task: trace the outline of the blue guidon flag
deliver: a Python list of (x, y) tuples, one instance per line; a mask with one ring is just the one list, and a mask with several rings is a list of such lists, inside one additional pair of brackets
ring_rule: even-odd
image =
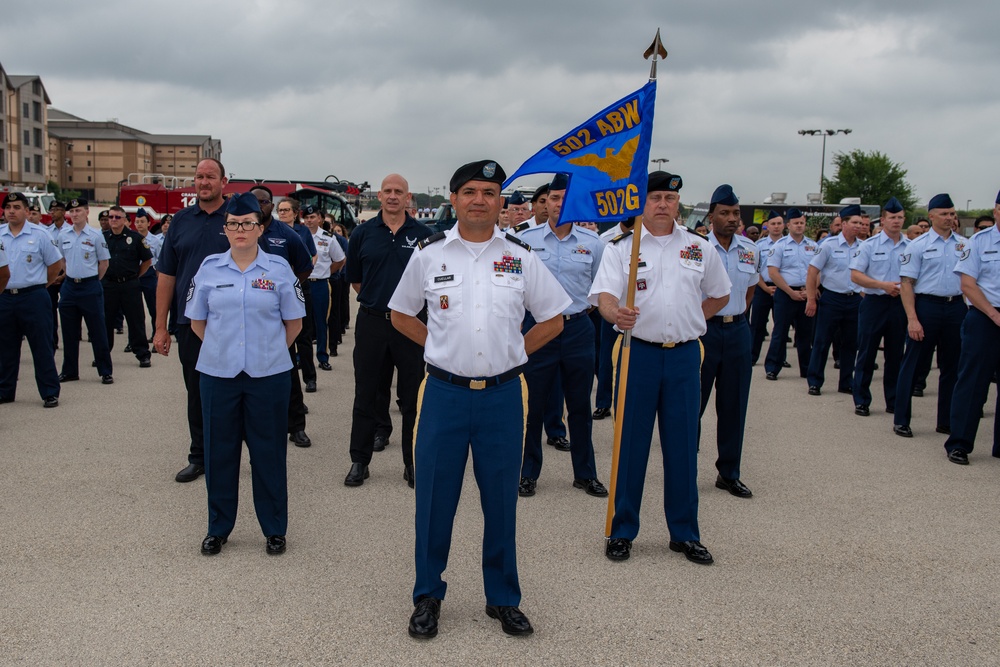
[(561, 210), (559, 224), (578, 222), (616, 222), (641, 213), (645, 202), (656, 89), (656, 81), (651, 81), (639, 90), (609, 106), (532, 156), (504, 183), (504, 188), (523, 175), (542, 173), (565, 173), (569, 176), (566, 196)]

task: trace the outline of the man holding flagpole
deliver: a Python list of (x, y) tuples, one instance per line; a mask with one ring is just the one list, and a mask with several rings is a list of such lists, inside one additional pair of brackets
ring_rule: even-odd
[[(620, 331), (631, 331), (631, 362), (625, 387), (616, 386), (616, 391), (627, 391), (623, 413), (615, 418), (623, 423), (617, 472), (614, 483), (613, 514), (606, 556), (615, 561), (627, 560), (639, 528), (640, 507), (654, 421), (657, 417), (665, 472), (664, 508), (670, 536), (669, 549), (683, 553), (692, 562), (709, 565), (714, 558), (701, 543), (698, 523), (697, 456), (699, 425), (701, 352), (698, 340), (707, 330), (706, 320), (716, 315), (728, 302), (732, 285), (721, 259), (708, 240), (689, 232), (675, 220), (679, 217), (681, 177), (660, 171), (649, 174), (640, 235), (639, 258), (635, 282), (635, 307), (623, 306), (628, 288), (629, 263), (636, 232), (620, 235), (606, 248), (589, 300), (600, 308), (601, 315)], [(623, 375), (620, 362), (616, 370), (619, 378)]]

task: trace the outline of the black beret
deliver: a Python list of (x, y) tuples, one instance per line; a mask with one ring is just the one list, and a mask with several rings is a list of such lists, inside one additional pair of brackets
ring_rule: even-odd
[(87, 199), (83, 198), (75, 198), (69, 200), (68, 204), (68, 208), (70, 209), (82, 207), (88, 207), (89, 203)]
[(29, 212), (40, 212), (40, 208), (38, 204), (30, 204), (28, 208)]
[(455, 192), (467, 183), (474, 180), (495, 183), (501, 186), (506, 179), (506, 172), (493, 160), (482, 160), (464, 165), (457, 170), (451, 178), (449, 186), (451, 192)]
[(647, 192), (666, 191), (677, 192), (683, 187), (683, 181), (680, 176), (661, 171), (655, 171), (648, 174), (648, 179)]
[(59, 208), (65, 210), (67, 204), (59, 200), (53, 200), (49, 206), (50, 211), (55, 208)]
[(549, 184), (547, 183), (536, 189), (531, 199), (531, 203), (536, 203), (541, 196), (546, 194), (549, 192), (550, 188)]
[(4, 201), (4, 206), (5, 206), (16, 201), (23, 203), (25, 207), (29, 206), (29, 202), (24, 194), (19, 192), (10, 192), (5, 196)]
[(101, 219), (107, 218), (109, 215), (109, 211), (107, 210), (103, 210), (105, 211), (101, 211), (98, 215), (98, 218)]

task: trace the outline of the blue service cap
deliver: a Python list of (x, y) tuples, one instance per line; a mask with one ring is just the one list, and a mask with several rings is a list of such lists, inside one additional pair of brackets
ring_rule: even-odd
[(508, 204), (513, 205), (522, 205), (527, 203), (527, 201), (524, 197), (519, 191), (515, 191), (508, 199)]
[(568, 178), (567, 174), (561, 173), (556, 173), (549, 185), (549, 190), (566, 190), (568, 185)]
[(451, 192), (455, 192), (469, 181), (482, 181), (495, 183), (501, 186), (506, 179), (506, 174), (502, 167), (492, 160), (481, 160), (464, 165), (458, 168), (452, 177), (449, 186)]
[(838, 214), (842, 219), (846, 219), (855, 216), (862, 216), (862, 210), (859, 204), (849, 204), (841, 209)]
[(786, 210), (785, 216), (786, 220), (790, 220), (805, 217), (805, 214), (799, 208), (793, 207)]
[(783, 216), (775, 210), (772, 209), (768, 211), (766, 220), (769, 221), (776, 218), (783, 218)]
[(883, 207), (883, 211), (890, 213), (896, 213), (903, 212), (904, 208), (901, 202), (895, 197), (891, 197), (885, 204)]
[(509, 205), (509, 198), (505, 197), (502, 197), (503, 203), (502, 208), (503, 210), (507, 210)]
[(229, 215), (240, 216), (246, 215), (252, 213), (260, 213), (261, 209), (258, 199), (250, 192), (243, 193), (234, 195), (230, 197), (226, 205), (225, 214)]
[(148, 218), (150, 217), (143, 207), (141, 207), (137, 209), (135, 216), (136, 218), (140, 217), (144, 217)]
[(664, 171), (655, 171), (648, 174), (648, 179), (647, 192), (666, 191), (677, 192), (683, 187), (683, 181), (681, 177)]
[(1000, 205), (1000, 193), (999, 191), (995, 203), (998, 205)]
[(712, 196), (710, 202), (712, 204), (720, 204), (726, 206), (733, 206), (739, 204), (739, 199), (734, 193), (732, 186), (727, 184), (724, 184), (717, 187)]
[(942, 193), (931, 198), (927, 208), (930, 210), (941, 208), (954, 208), (954, 205), (950, 197), (947, 193)]

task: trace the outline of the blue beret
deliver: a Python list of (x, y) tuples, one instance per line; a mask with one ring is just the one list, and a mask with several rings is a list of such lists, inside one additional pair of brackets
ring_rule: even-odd
[(508, 199), (508, 203), (511, 205), (522, 205), (528, 202), (521, 193), (516, 190)]
[(246, 215), (252, 213), (261, 213), (259, 201), (251, 192), (246, 192), (230, 197), (225, 208), (225, 214), (229, 215), (240, 216)]
[(903, 212), (904, 208), (900, 201), (896, 198), (892, 196), (886, 203), (883, 207), (883, 210), (888, 213), (896, 213)]
[(567, 189), (568, 183), (568, 178), (567, 174), (559, 173), (554, 175), (549, 187), (549, 191), (556, 190), (563, 190)]
[(799, 208), (793, 207), (786, 210), (785, 219), (790, 220), (805, 217), (805, 215)]
[(530, 201), (533, 203), (537, 202), (540, 197), (548, 193), (550, 188), (548, 182), (536, 189)]
[(81, 207), (88, 207), (89, 203), (87, 199), (83, 198), (75, 198), (68, 201), (68, 208), (71, 209)]
[(772, 209), (768, 211), (767, 218), (768, 221), (777, 218), (784, 218), (781, 214), (776, 211)]
[(678, 192), (683, 186), (683, 181), (680, 176), (661, 171), (655, 171), (648, 174), (648, 179), (647, 192), (666, 191)]
[(490, 182), (502, 185), (506, 178), (506, 172), (493, 160), (482, 160), (464, 165), (456, 171), (450, 181), (449, 187), (451, 192), (455, 192), (469, 181), (481, 181)]
[(943, 194), (939, 194), (932, 197), (928, 205), (928, 210), (943, 208), (954, 208), (954, 205), (949, 195), (945, 193)]
[(727, 206), (731, 206), (738, 205), (739, 200), (734, 193), (731, 185), (724, 184), (717, 187), (712, 196), (710, 202), (712, 204), (719, 204)]
[(314, 205), (307, 205), (301, 207), (301, 212), (303, 216), (314, 214), (319, 212), (318, 208)]
[(846, 206), (839, 211), (839, 215), (842, 219), (846, 219), (855, 216), (862, 216), (862, 210), (860, 205), (856, 204), (851, 204)]
[(150, 217), (143, 207), (141, 207), (137, 209), (135, 216), (136, 218), (141, 217)]

